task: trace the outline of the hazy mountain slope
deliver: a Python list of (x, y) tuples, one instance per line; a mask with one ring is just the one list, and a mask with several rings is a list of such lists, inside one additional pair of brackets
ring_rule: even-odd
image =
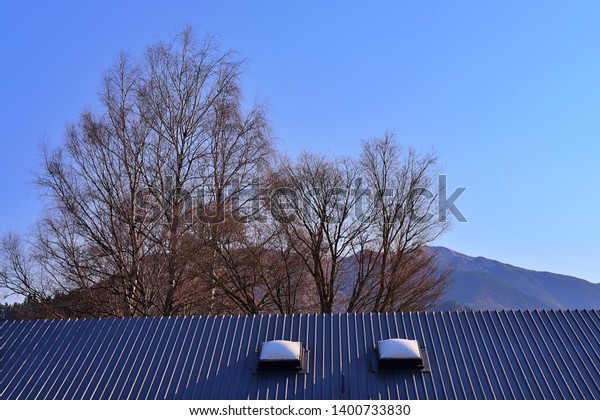
[(579, 278), (551, 273), (528, 270), (481, 257), (470, 257), (442, 247), (431, 247), (431, 251), (436, 253), (439, 265), (452, 267), (453, 271), (450, 277), (451, 283), (440, 304), (441, 309), (450, 303), (453, 307), (457, 305), (474, 309), (600, 309), (600, 284), (595, 284)]

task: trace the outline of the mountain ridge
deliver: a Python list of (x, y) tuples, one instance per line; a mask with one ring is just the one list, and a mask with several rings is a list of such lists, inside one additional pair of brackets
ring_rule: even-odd
[(600, 285), (572, 276), (542, 271), (531, 270), (481, 256), (474, 257), (463, 254), (445, 247), (433, 246), (429, 250), (435, 254), (437, 262), (442, 268), (452, 268), (449, 278), (450, 285), (442, 297), (436, 309), (553, 309), (600, 309)]

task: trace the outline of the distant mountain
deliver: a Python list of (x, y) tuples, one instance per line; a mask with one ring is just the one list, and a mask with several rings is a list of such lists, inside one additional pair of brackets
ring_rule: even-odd
[(450, 285), (437, 308), (441, 310), (474, 309), (600, 309), (600, 284), (596, 284), (574, 277), (546, 272), (533, 271), (481, 257), (470, 257), (443, 247), (431, 247), (432, 252), (436, 253), (438, 264), (443, 267), (449, 267), (453, 269), (450, 279)]

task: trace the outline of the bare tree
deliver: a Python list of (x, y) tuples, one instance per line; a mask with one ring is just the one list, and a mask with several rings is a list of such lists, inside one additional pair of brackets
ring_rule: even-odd
[(93, 290), (99, 288), (121, 296), (122, 306), (115, 314), (130, 315), (150, 315), (155, 291), (145, 280), (147, 267), (144, 262), (153, 249), (145, 239), (146, 227), (137, 213), (137, 193), (144, 188), (142, 173), (144, 169), (148, 130), (136, 109), (135, 98), (140, 71), (126, 55), (121, 55), (116, 66), (107, 73), (101, 95), (104, 112), (96, 114), (89, 112), (84, 113), (77, 123), (69, 125), (65, 145), (55, 151), (45, 150), (43, 171), (38, 178), (38, 184), (48, 198), (48, 212), (38, 230), (38, 247), (49, 262), (48, 268), (61, 289)]
[(268, 293), (271, 312), (286, 314), (301, 312), (317, 312), (319, 307), (315, 285), (312, 281), (307, 267), (302, 257), (297, 253), (287, 237), (281, 230), (280, 226), (274, 225), (273, 230), (269, 232), (270, 238), (261, 251), (261, 258), (257, 258), (255, 270), (259, 273)]
[(204, 192), (210, 180), (206, 177), (212, 162), (212, 151), (218, 141), (215, 135), (223, 133), (218, 130), (219, 120), (226, 119), (226, 104), (232, 107), (239, 106), (240, 97), (238, 84), (240, 63), (231, 52), (220, 52), (213, 39), (208, 39), (200, 47), (187, 28), (173, 43), (159, 43), (147, 49), (145, 65), (145, 76), (138, 93), (141, 115), (149, 129), (148, 167), (144, 174), (149, 193), (160, 208), (162, 226), (154, 231), (154, 242), (158, 245), (160, 254), (164, 256), (161, 275), (164, 279), (164, 287), (160, 291), (161, 312), (166, 314), (177, 313), (181, 310), (177, 302), (178, 289), (188, 280), (196, 281), (189, 276), (191, 268), (185, 256), (189, 253), (184, 247), (186, 243), (194, 243), (185, 239), (193, 233), (194, 209), (190, 199), (200, 191)]
[(312, 277), (322, 313), (331, 313), (335, 308), (336, 296), (342, 284), (344, 264), (343, 259), (350, 254), (352, 241), (369, 226), (353, 214), (356, 204), (361, 197), (360, 182), (355, 164), (350, 159), (334, 161), (308, 153), (303, 153), (296, 164), (289, 164), (283, 168), (283, 176), (287, 184), (286, 193), (274, 201), (276, 212), (280, 214), (281, 230), (285, 234), (290, 245), (301, 259)]
[(31, 301), (43, 303), (47, 301), (52, 295), (52, 289), (44, 282), (44, 278), (38, 275), (38, 263), (30, 249), (24, 244), (21, 236), (14, 233), (6, 233), (0, 241), (0, 289), (4, 289), (7, 297), (15, 295), (25, 297)]
[(449, 227), (449, 222), (437, 219), (432, 212), (435, 208), (436, 198), (434, 192), (437, 159), (433, 154), (419, 155), (411, 149), (404, 153), (391, 134), (387, 133), (382, 137), (364, 142), (360, 163), (371, 194), (370, 224), (369, 235), (360, 238), (357, 252), (359, 279), (363, 289), (355, 295), (360, 296), (361, 307), (357, 307), (355, 301), (350, 310), (367, 308), (377, 311), (402, 310), (419, 310), (433, 306), (445, 288), (448, 272), (437, 267), (434, 258), (426, 247)]
[[(77, 121), (68, 125), (64, 144), (56, 149), (44, 148), (42, 169), (37, 181), (46, 201), (46, 211), (28, 242), (7, 234), (0, 247), (0, 286), (44, 307), (46, 316), (140, 316), (208, 313), (270, 313), (410, 310), (423, 309), (434, 303), (444, 289), (446, 273), (438, 269), (426, 246), (447, 228), (447, 223), (429, 216), (436, 199), (433, 191), (436, 157), (402, 150), (391, 134), (365, 142), (360, 159), (330, 158), (305, 152), (294, 161), (276, 162), (272, 135), (265, 107), (257, 101), (245, 108), (240, 81), (243, 63), (232, 51), (222, 51), (214, 38), (196, 39), (188, 28), (169, 42), (154, 43), (139, 60), (123, 53), (106, 73), (101, 87), (98, 111), (85, 111)], [(264, 217), (269, 208), (273, 217)]]
[(293, 250), (293, 257), (301, 259), (310, 275), (318, 298), (320, 312), (345, 311), (379, 311), (424, 309), (434, 305), (446, 286), (447, 272), (439, 269), (426, 246), (447, 229), (449, 223), (437, 219), (432, 215), (437, 197), (433, 194), (436, 170), (436, 158), (432, 154), (420, 156), (412, 150), (404, 153), (390, 133), (381, 138), (365, 141), (360, 161), (332, 160), (306, 153), (300, 156), (297, 163), (284, 165), (282, 172), (286, 185), (281, 194), (276, 194), (273, 205), (282, 231)]
[[(36, 249), (46, 262), (44, 269), (53, 281), (53, 290), (87, 292), (91, 302), (94, 296), (100, 297), (96, 310), (111, 296), (117, 301), (108, 315), (124, 316), (164, 315), (209, 311), (213, 286), (206, 287), (211, 278), (195, 268), (195, 246), (214, 251), (224, 248), (220, 233), (222, 220), (203, 220), (208, 210), (223, 213), (225, 207), (237, 215), (245, 203), (236, 200), (257, 175), (271, 150), (269, 126), (262, 106), (256, 103), (247, 113), (241, 109), (242, 97), (239, 82), (242, 61), (231, 52), (222, 52), (212, 37), (198, 42), (187, 28), (170, 43), (160, 42), (149, 47), (141, 61), (122, 53), (116, 64), (106, 74), (100, 95), (100, 112), (85, 112), (77, 122), (69, 125), (65, 144), (57, 149), (44, 151), (43, 169), (37, 181), (47, 199), (48, 210), (37, 231)], [(200, 220), (211, 228), (198, 227)]]

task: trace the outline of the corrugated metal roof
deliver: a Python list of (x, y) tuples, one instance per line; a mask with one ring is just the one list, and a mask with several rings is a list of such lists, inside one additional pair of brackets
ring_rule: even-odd
[[(7, 321), (0, 323), (0, 399), (574, 399), (600, 399), (600, 311), (586, 311), (498, 311), (312, 315), (206, 316), (161, 318)], [(371, 369), (370, 357), (378, 340), (398, 337), (418, 340), (425, 347), (429, 360), (429, 371)], [(307, 350), (308, 365), (300, 372), (257, 371), (259, 343), (275, 339), (300, 341)]]

